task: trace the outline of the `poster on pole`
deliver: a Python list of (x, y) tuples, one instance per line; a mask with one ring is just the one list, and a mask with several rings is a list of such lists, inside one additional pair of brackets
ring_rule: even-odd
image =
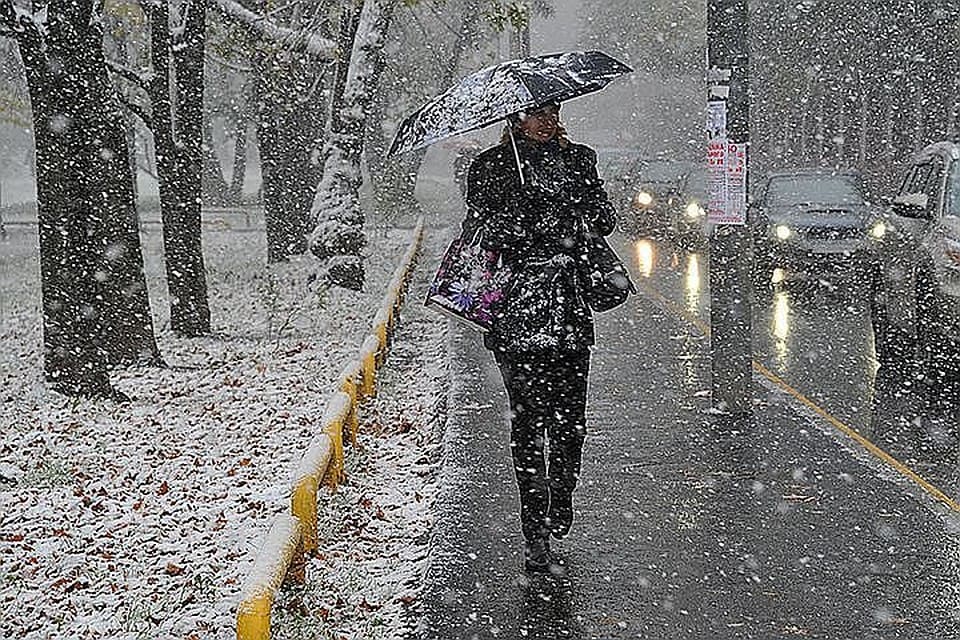
[(742, 143), (728, 143), (725, 161), (727, 207), (724, 224), (746, 225), (747, 203), (746, 185), (747, 169), (747, 145)]
[(713, 137), (708, 142), (707, 150), (708, 222), (717, 224), (725, 215), (727, 195), (726, 190), (726, 150), (729, 143), (725, 137)]
[(727, 100), (710, 100), (707, 104), (707, 183), (709, 198), (707, 209), (707, 221), (713, 224), (732, 224), (743, 225), (747, 223), (747, 144), (732, 142), (727, 138)]

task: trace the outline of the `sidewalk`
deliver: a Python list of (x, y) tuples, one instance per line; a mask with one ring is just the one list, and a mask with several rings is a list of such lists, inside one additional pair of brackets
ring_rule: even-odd
[(444, 467), (419, 639), (567, 638), (722, 639), (731, 638), (958, 639), (957, 518), (893, 480), (879, 463), (856, 451), (777, 391), (757, 384), (755, 425), (722, 425), (708, 415), (710, 379), (708, 340), (641, 294), (619, 310), (598, 317), (598, 345), (594, 353), (588, 409), (588, 433), (581, 486), (575, 496), (576, 520), (570, 537), (554, 546), (568, 567), (565, 578), (530, 577), (523, 572), (517, 498), (508, 448), (507, 403), (497, 369), (476, 334), (456, 326), (451, 328), (452, 382)]

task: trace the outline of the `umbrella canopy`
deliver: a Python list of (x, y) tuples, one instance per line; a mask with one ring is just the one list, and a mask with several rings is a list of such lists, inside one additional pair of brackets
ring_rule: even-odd
[(388, 154), (396, 154), (426, 146), (452, 136), (485, 127), (516, 113), (549, 103), (558, 103), (602, 89), (614, 79), (632, 71), (630, 67), (599, 51), (559, 53), (514, 60), (486, 68), (467, 76), (442, 94), (431, 100), (402, 122)]

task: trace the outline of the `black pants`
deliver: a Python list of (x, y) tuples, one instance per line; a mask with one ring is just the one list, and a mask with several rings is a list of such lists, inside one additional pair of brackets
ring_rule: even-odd
[[(586, 395), (590, 352), (585, 351), (556, 351), (529, 353), (495, 353), (509, 398), (511, 411), (511, 450), (520, 494), (522, 531), (527, 540), (547, 537), (546, 520), (551, 492), (555, 496), (562, 492), (569, 496), (576, 486), (580, 474), (582, 449), (586, 432), (585, 417)], [(544, 448), (546, 438), (549, 454), (549, 468), (545, 462)]]

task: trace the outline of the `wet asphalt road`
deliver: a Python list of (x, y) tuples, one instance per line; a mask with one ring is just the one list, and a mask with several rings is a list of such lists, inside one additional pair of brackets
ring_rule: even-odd
[[(822, 410), (889, 453), (955, 500), (960, 500), (958, 480), (956, 436), (960, 413), (949, 400), (958, 393), (956, 387), (925, 389), (909, 371), (878, 372), (870, 323), (869, 292), (862, 270), (852, 266), (848, 272), (840, 275), (811, 272), (792, 276), (785, 283), (755, 292), (752, 333), (754, 359)], [(667, 244), (644, 239), (623, 244), (625, 254), (630, 254), (638, 276), (652, 290), (704, 326), (709, 323), (709, 259), (702, 251), (679, 249)]]
[[(960, 639), (960, 521), (955, 512), (852, 441), (781, 390), (757, 377), (755, 421), (730, 425), (709, 415), (709, 342), (694, 321), (707, 317), (705, 260), (632, 245), (623, 249), (648, 285), (625, 306), (600, 318), (592, 371), (583, 480), (576, 496), (577, 518), (571, 537), (555, 546), (567, 567), (563, 577), (531, 578), (523, 573), (516, 492), (509, 460), (506, 400), (495, 366), (475, 333), (451, 326), (452, 383), (442, 491), (419, 638), (863, 638)], [(820, 296), (813, 290), (790, 288), (787, 300), (758, 306), (754, 326), (758, 360), (854, 429), (872, 428), (874, 372), (866, 312), (853, 298)]]

